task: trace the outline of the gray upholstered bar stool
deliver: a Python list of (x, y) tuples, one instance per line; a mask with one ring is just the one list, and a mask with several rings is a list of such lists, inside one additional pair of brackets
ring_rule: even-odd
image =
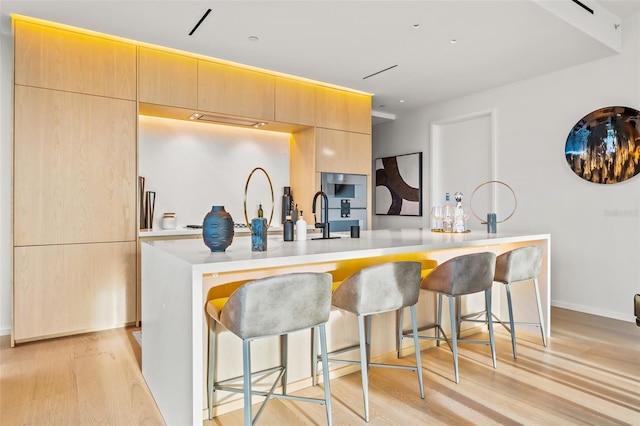
[[(209, 417), (211, 420), (215, 390), (244, 393), (244, 425), (251, 425), (259, 417), (270, 398), (276, 398), (325, 404), (328, 424), (332, 425), (331, 414), (330, 388), (327, 361), (325, 323), (328, 321), (331, 309), (331, 275), (324, 273), (291, 273), (249, 281), (232, 293), (230, 297), (212, 300), (207, 303), (206, 310), (210, 318), (208, 383)], [(318, 327), (320, 336), (321, 355), (324, 377), (324, 399), (293, 396), (286, 394), (287, 350), (287, 334), (295, 331)], [(243, 376), (215, 382), (216, 356), (216, 331), (218, 322), (242, 340), (243, 352)], [(281, 336), (281, 365), (276, 367), (256, 372), (251, 371), (250, 344), (252, 340), (269, 336)], [(268, 391), (251, 390), (252, 380), (255, 376), (263, 376), (278, 373), (274, 383)], [(255, 418), (252, 417), (252, 394), (266, 397)], [(281, 394), (273, 392), (280, 380), (283, 387)], [(242, 388), (232, 383), (242, 381)]]
[[(359, 349), (360, 353), (359, 361), (331, 358), (327, 361), (335, 363), (360, 364), (362, 380), (365, 420), (369, 423), (368, 372), (368, 367), (380, 367), (405, 369), (417, 372), (420, 395), (424, 400), (424, 389), (415, 308), (418, 299), (420, 288), (421, 262), (399, 261), (385, 263), (364, 268), (356, 272), (344, 280), (333, 293), (332, 304), (338, 308), (356, 315), (358, 319), (359, 340), (358, 344), (331, 352), (329, 356), (338, 355), (352, 350)], [(414, 342), (415, 347), (416, 367), (398, 365), (374, 363), (370, 363), (371, 325), (371, 315), (401, 310), (406, 307), (410, 307), (412, 319), (412, 326), (415, 337)], [(317, 357), (314, 363), (314, 385), (317, 372)], [(313, 354), (317, 354), (314, 338), (314, 345)]]
[[(511, 334), (513, 357), (517, 358), (515, 324), (539, 327), (541, 332), (543, 345), (547, 346), (538, 281), (542, 265), (543, 249), (539, 246), (529, 246), (512, 250), (499, 255), (496, 260), (496, 268), (494, 281), (503, 283), (505, 286), (508, 306), (509, 318), (509, 327), (504, 326)], [(511, 292), (511, 284), (533, 281), (537, 306), (538, 318), (538, 323), (522, 322), (518, 322), (514, 321)], [(499, 322), (504, 325), (502, 321)]]
[[(428, 275), (422, 280), (421, 288), (438, 294), (436, 332), (436, 336), (418, 336), (422, 339), (439, 341), (445, 340), (452, 350), (453, 356), (455, 383), (459, 383), (458, 359), (457, 343), (469, 343), (489, 345), (491, 350), (493, 368), (496, 368), (496, 355), (492, 320), (490, 316), (488, 320), (489, 341), (483, 341), (458, 338), (456, 329), (457, 321), (455, 307), (455, 299), (460, 296), (481, 292), (485, 292), (485, 303), (487, 311), (491, 312), (491, 292), (496, 262), (496, 254), (488, 252), (463, 255), (452, 258), (440, 264)], [(451, 339), (447, 338), (441, 326), (442, 320), (442, 296), (448, 296), (451, 330)], [(404, 333), (402, 337), (413, 337)]]

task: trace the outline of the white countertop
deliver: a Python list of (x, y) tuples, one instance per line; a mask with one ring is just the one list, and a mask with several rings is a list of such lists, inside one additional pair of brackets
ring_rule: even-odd
[(313, 235), (304, 241), (284, 242), (281, 235), (272, 235), (268, 236), (267, 251), (263, 252), (251, 251), (251, 236), (236, 235), (232, 243), (224, 252), (212, 253), (201, 240), (194, 239), (149, 241), (144, 243), (178, 258), (187, 263), (194, 266), (194, 270), (202, 273), (231, 271), (339, 260), (423, 251), (498, 244), (546, 239), (550, 238), (550, 234), (525, 232), (517, 232), (489, 234), (484, 230), (473, 230), (467, 233), (435, 233), (427, 229), (410, 229), (361, 231), (360, 238), (350, 238), (349, 233), (337, 232), (330, 234), (341, 238), (325, 240), (312, 240)]

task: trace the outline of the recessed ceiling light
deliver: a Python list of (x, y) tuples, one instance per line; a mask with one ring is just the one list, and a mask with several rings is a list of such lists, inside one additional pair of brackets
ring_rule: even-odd
[(455, 44), (457, 43), (457, 39), (451, 39), (450, 42), (451, 44)]
[(416, 29), (420, 27), (422, 25), (420, 24), (413, 24), (413, 28)]
[(259, 38), (256, 36), (251, 36), (247, 38), (249, 39), (249, 41), (255, 42), (259, 41)]
[(401, 103), (404, 103), (406, 101), (402, 99), (403, 100), (398, 101)]

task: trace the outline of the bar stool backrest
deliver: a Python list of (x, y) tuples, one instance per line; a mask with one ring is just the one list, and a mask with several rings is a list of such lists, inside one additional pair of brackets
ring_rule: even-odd
[(341, 308), (358, 315), (365, 315), (393, 311), (405, 307), (415, 305), (418, 300), (420, 285), (421, 263), (412, 261), (400, 261), (398, 262), (389, 262), (364, 268), (347, 278), (335, 291), (333, 297), (333, 304)]
[(505, 283), (511, 283), (530, 280), (538, 278), (541, 270), (543, 250), (541, 246), (529, 246), (512, 250), (504, 253), (497, 257), (496, 264), (495, 281)]
[(422, 288), (428, 290), (454, 296), (470, 294), (488, 290), (492, 286), (494, 277), (496, 258), (496, 254), (489, 252), (483, 252), (464, 255), (452, 258), (437, 266), (422, 282)]
[(220, 321), (224, 326), (242, 339), (249, 339), (258, 337), (275, 336), (313, 327), (328, 322), (331, 308), (332, 279), (330, 274), (322, 273), (291, 273), (254, 280), (245, 284), (232, 293), (222, 312)]

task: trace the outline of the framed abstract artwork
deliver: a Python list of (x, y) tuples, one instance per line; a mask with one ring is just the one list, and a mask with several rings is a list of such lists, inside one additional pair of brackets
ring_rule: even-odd
[(629, 179), (640, 173), (640, 112), (632, 108), (620, 106), (610, 106), (591, 112), (576, 123), (571, 130), (567, 138), (565, 146), (565, 158), (573, 172), (581, 178), (594, 183), (603, 184), (611, 184), (621, 182)]
[(382, 215), (422, 216), (422, 152), (375, 159), (375, 214)]

